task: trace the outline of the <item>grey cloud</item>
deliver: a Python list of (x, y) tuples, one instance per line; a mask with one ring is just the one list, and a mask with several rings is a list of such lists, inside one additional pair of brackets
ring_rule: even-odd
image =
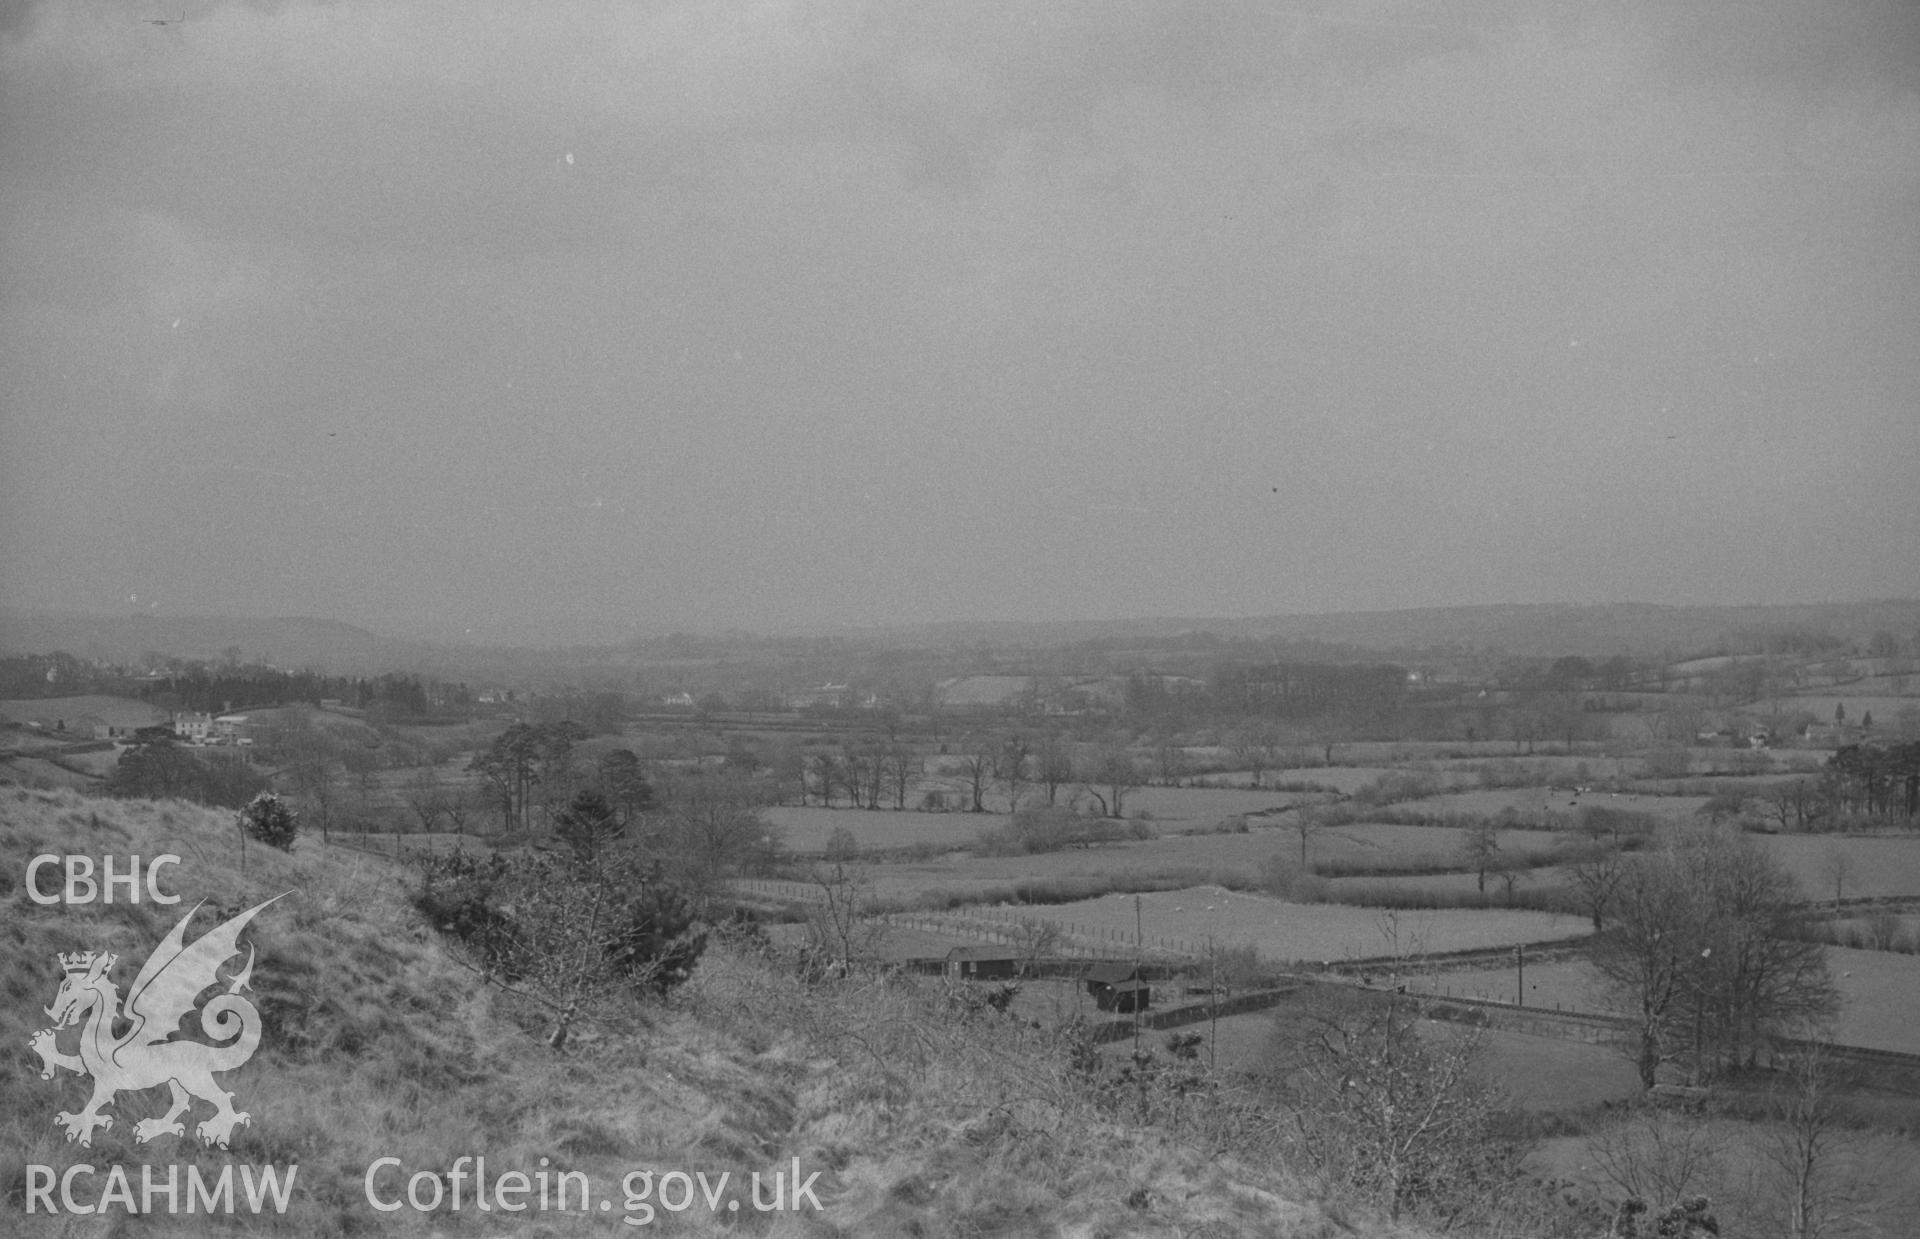
[[(0, 587), (71, 604), (154, 589), (260, 598), (263, 609), (394, 615), (416, 605), (536, 616), (562, 598), (574, 623), (723, 622), (1310, 609), (1532, 598), (1901, 593), (1898, 571), (1832, 547), (1846, 517), (1816, 497), (1857, 490), (1896, 537), (1920, 521), (1891, 460), (1913, 457), (1920, 274), (1903, 257), (1915, 205), (1914, 96), (1874, 42), (1900, 36), (1904, 15), (1872, 8), (1832, 21), (1803, 60), (1792, 42), (1819, 13), (1779, 1), (1731, 66), (1709, 65), (1721, 19), (1698, 9), (1482, 4), (1106, 5), (207, 6), (157, 41), (82, 9), (41, 12), (0, 48), (1, 185), (0, 326), (28, 346), (9, 366)], [(1739, 541), (1762, 528), (1778, 554)]]

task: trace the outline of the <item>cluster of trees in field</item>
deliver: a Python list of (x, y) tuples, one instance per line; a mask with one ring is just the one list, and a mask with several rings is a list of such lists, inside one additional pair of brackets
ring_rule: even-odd
[(466, 685), (447, 683), (427, 677), (390, 673), (371, 678), (330, 676), (312, 671), (287, 671), (258, 666), (192, 664), (171, 672), (163, 679), (142, 681), (134, 694), (165, 709), (217, 713), (243, 708), (270, 706), (299, 702), (315, 706), (331, 700), (390, 721), (463, 720), (471, 715), (475, 698)]
[(1920, 818), (1920, 740), (1887, 746), (1858, 744), (1842, 747), (1825, 763), (1822, 791), (1840, 813), (1879, 817)]
[(1884, 745), (1856, 744), (1841, 747), (1825, 760), (1817, 774), (1774, 780), (1754, 789), (1736, 787), (1713, 790), (1700, 813), (1714, 821), (1732, 821), (1784, 832), (1815, 832), (1877, 827), (1896, 821), (1920, 826), (1920, 741)]
[(591, 737), (584, 726), (564, 720), (556, 723), (514, 723), (469, 761), (467, 769), (480, 777), (502, 833), (563, 835), (584, 820), (599, 822), (616, 836), (644, 841), (657, 857), (668, 858), (677, 878), (703, 891), (727, 873), (761, 871), (770, 866), (780, 850), (778, 832), (760, 811), (774, 799), (771, 781), (731, 765), (679, 767), (649, 773), (647, 763), (631, 749), (617, 746), (583, 759), (582, 743)]
[(185, 660), (150, 654), (147, 666), (163, 672), (158, 679), (153, 671), (88, 662), (65, 653), (0, 657), (0, 697), (33, 698), (93, 693), (134, 697), (168, 710), (214, 713), (299, 702), (316, 706), (327, 700), (396, 721), (449, 721), (469, 718), (475, 710), (475, 696), (465, 683), (451, 683), (429, 676), (389, 673), (369, 677), (335, 676), (311, 670), (290, 671), (239, 662), (237, 649), (224, 661)]
[[(1125, 817), (1126, 795), (1149, 782), (1151, 763), (1123, 733), (1083, 742), (1062, 731), (1039, 733), (1017, 726), (1004, 730), (977, 729), (940, 744), (938, 755), (902, 739), (867, 738), (809, 752), (790, 745), (781, 747), (769, 765), (773, 784), (782, 800), (791, 794), (798, 803), (833, 807), (843, 795), (852, 807), (989, 812), (988, 796), (1011, 813), (1030, 803), (1059, 804), (1063, 795), (1095, 804), (1101, 817)], [(955, 785), (922, 792), (919, 785), (932, 773)]]
[(124, 678), (117, 672), (108, 673), (62, 650), (45, 655), (37, 654), (0, 657), (0, 698), (33, 698), (105, 691)]
[[(792, 745), (784, 746), (770, 762), (770, 774), (782, 799), (791, 793), (801, 805), (816, 801), (824, 807), (833, 807), (842, 797), (855, 808), (905, 810), (925, 770), (925, 758), (918, 746), (896, 739), (871, 736), (844, 741), (836, 748), (805, 752)], [(728, 765), (759, 766), (758, 755), (728, 753)]]

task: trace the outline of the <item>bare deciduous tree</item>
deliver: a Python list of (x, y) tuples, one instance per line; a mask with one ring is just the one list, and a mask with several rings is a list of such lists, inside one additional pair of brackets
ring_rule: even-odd
[(905, 810), (908, 794), (921, 773), (922, 763), (920, 755), (908, 745), (894, 742), (887, 750), (887, 767), (894, 793), (894, 806), (896, 810)]
[(762, 786), (737, 775), (715, 773), (695, 775), (669, 783), (664, 811), (649, 818), (651, 841), (657, 853), (671, 857), (680, 870), (679, 877), (695, 892), (704, 893), (727, 872), (763, 872), (778, 851), (777, 831), (761, 812)]
[(1124, 803), (1126, 795), (1142, 786), (1143, 779), (1137, 762), (1124, 740), (1116, 740), (1101, 747), (1088, 757), (1080, 776), (1084, 789), (1099, 805), (1103, 817), (1124, 818)]
[(839, 864), (815, 867), (808, 876), (821, 897), (808, 905), (807, 928), (809, 949), (821, 966), (840, 976), (847, 975), (857, 963), (870, 959), (875, 953), (886, 926), (872, 916), (873, 884), (865, 871)]
[(1028, 782), (1029, 769), (1032, 759), (1032, 749), (1028, 740), (1016, 734), (1004, 741), (997, 758), (996, 771), (1008, 798), (1009, 812), (1018, 812), (1020, 801)]
[(1279, 744), (1278, 732), (1271, 724), (1257, 723), (1240, 729), (1232, 734), (1227, 747), (1237, 766), (1248, 770), (1252, 784), (1257, 787), (1261, 784), (1264, 774), (1276, 761)]
[(1303, 1161), (1388, 1212), (1393, 1221), (1413, 1212), (1457, 1222), (1493, 1201), (1511, 1176), (1515, 1151), (1493, 1135), (1496, 1106), (1476, 1075), (1479, 1036), (1472, 1029), (1422, 1033), (1411, 1005), (1394, 995), (1320, 987), (1312, 1006), (1277, 1025), (1273, 1079), (1293, 1119), (1292, 1138)]
[(1589, 914), (1595, 933), (1603, 931), (1606, 917), (1625, 874), (1626, 855), (1617, 848), (1608, 848), (1567, 868), (1569, 885), (1582, 910)]
[(1723, 1174), (1727, 1150), (1726, 1141), (1708, 1119), (1695, 1113), (1642, 1105), (1589, 1137), (1585, 1148), (1603, 1177), (1625, 1197), (1658, 1204), (1671, 1203), (1692, 1195), (1723, 1196)]
[(1482, 820), (1466, 828), (1463, 834), (1460, 846), (1461, 859), (1476, 873), (1478, 892), (1485, 893), (1487, 874), (1497, 868), (1500, 851), (1497, 826), (1490, 820)]
[(1040, 785), (1045, 788), (1048, 805), (1056, 804), (1059, 789), (1074, 780), (1074, 767), (1072, 751), (1068, 745), (1058, 737), (1051, 737), (1040, 745), (1035, 755), (1035, 776)]
[(1855, 878), (1855, 865), (1852, 857), (1842, 842), (1832, 842), (1825, 848), (1821, 860), (1821, 873), (1823, 880), (1832, 886), (1834, 903), (1839, 904), (1844, 898), (1847, 885)]
[(1829, 1052), (1817, 1043), (1808, 1043), (1789, 1059), (1783, 1087), (1773, 1095), (1769, 1122), (1759, 1133), (1756, 1143), (1760, 1171), (1753, 1190), (1764, 1217), (1785, 1239), (1827, 1239), (1888, 1233), (1877, 1224), (1888, 1203), (1888, 1185), (1903, 1182), (1910, 1176), (1877, 1152), (1870, 1135), (1847, 1121), (1839, 1103), (1845, 1083)]
[(418, 820), (420, 831), (431, 832), (445, 810), (445, 790), (434, 770), (430, 767), (420, 770), (407, 782), (405, 794), (406, 803)]
[(1806, 1029), (1831, 1016), (1839, 1001), (1826, 969), (1824, 948), (1802, 935), (1800, 897), (1790, 874), (1749, 836), (1718, 829), (1699, 829), (1656, 852), (1634, 857), (1624, 868), (1607, 931), (1598, 938), (1592, 958), (1617, 1003), (1634, 1019), (1633, 1052), (1644, 1087), (1652, 1088), (1659, 1063), (1688, 1056), (1696, 1080), (1708, 1079), (1718, 1067), (1752, 1060), (1766, 1039), (1784, 1029)]
[(966, 780), (970, 799), (969, 811), (979, 813), (986, 812), (984, 800), (986, 791), (994, 780), (997, 757), (996, 749), (990, 737), (976, 736), (968, 740), (959, 762), (961, 773)]
[(1297, 836), (1299, 847), (1299, 875), (1303, 878), (1311, 874), (1308, 856), (1309, 844), (1312, 838), (1326, 828), (1326, 819), (1312, 807), (1302, 807), (1294, 810), (1288, 824)]

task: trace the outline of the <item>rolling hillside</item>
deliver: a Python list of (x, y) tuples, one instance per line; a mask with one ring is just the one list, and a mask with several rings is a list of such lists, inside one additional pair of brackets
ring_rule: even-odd
[[(291, 856), (239, 843), (229, 817), (179, 803), (123, 802), (0, 788), (1, 1044), (8, 1046), (0, 1099), (0, 1230), (17, 1235), (122, 1234), (127, 1224), (108, 1168), (122, 1167), (137, 1201), (145, 1173), (208, 1184), (236, 1165), (234, 1216), (169, 1213), (164, 1194), (136, 1234), (184, 1237), (221, 1229), (283, 1235), (632, 1233), (622, 1221), (648, 1213), (670, 1233), (883, 1236), (910, 1234), (1369, 1234), (1288, 1199), (1299, 1192), (1281, 1172), (1242, 1165), (1108, 1116), (1090, 1101), (1049, 1036), (1013, 1021), (958, 1017), (933, 988), (871, 980), (808, 988), (755, 952), (715, 947), (671, 1003), (613, 1009), (585, 1028), (564, 1057), (540, 1043), (546, 1014), (515, 995), (483, 987), (411, 908), (398, 874), (378, 861), (303, 839)], [(29, 1043), (48, 1024), (66, 953), (112, 950), (120, 995), (175, 922), (201, 900), (186, 941), (277, 895), (242, 933), (238, 950), (257, 950), (243, 995), (257, 1005), (264, 1030), (255, 1055), (221, 1077), (251, 1121), (234, 1129), (228, 1153), (181, 1134), (138, 1143), (136, 1123), (167, 1108), (163, 1087), (119, 1095), (90, 1149), (66, 1142), (54, 1114), (82, 1110), (89, 1089), (67, 1070), (43, 1081)], [(181, 858), (156, 883), (178, 906), (138, 903), (36, 904), (23, 884), (29, 860), (43, 853)], [(422, 1200), (453, 1184), (461, 1156), (484, 1157), (496, 1189), (510, 1170), (591, 1188), (586, 1212), (531, 1209), (506, 1226), (467, 1196), (462, 1210), (420, 1211), (402, 1200), (412, 1174)], [(746, 1176), (797, 1167), (816, 1180), (820, 1210), (728, 1214), (725, 1199), (744, 1200)], [(681, 1213), (673, 1170), (732, 1176), (715, 1213), (697, 1193)], [(50, 1184), (79, 1164), (76, 1203), (102, 1205), (99, 1216), (44, 1215), (64, 1199)], [(258, 1217), (247, 1204), (264, 1166), (279, 1173)], [(659, 1193), (641, 1201), (637, 1172), (651, 1172)], [(189, 1134), (211, 1111), (197, 1100), (185, 1119)], [(220, 976), (233, 977), (248, 957), (237, 953)]]

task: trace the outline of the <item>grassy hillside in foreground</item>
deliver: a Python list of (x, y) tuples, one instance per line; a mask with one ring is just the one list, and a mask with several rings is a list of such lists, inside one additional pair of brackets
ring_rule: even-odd
[[(1009, 1021), (960, 1015), (927, 986), (872, 980), (809, 988), (753, 952), (714, 946), (689, 984), (668, 1003), (625, 1007), (586, 1027), (564, 1057), (539, 1043), (542, 1014), (515, 996), (481, 988), (409, 906), (398, 874), (377, 861), (303, 840), (291, 856), (248, 845), (243, 863), (231, 817), (186, 804), (90, 800), (73, 792), (0, 788), (0, 1228), (19, 1235), (197, 1235), (222, 1228), (280, 1235), (634, 1233), (619, 1184), (630, 1170), (730, 1172), (736, 1197), (748, 1172), (819, 1171), (820, 1212), (709, 1214), (704, 1202), (651, 1219), (664, 1232), (799, 1235), (1269, 1235), (1404, 1234), (1328, 1217), (1285, 1177), (1111, 1118), (1088, 1099), (1047, 1034)], [(44, 1081), (30, 1044), (62, 979), (58, 954), (102, 948), (121, 955), (112, 975), (123, 991), (166, 931), (200, 899), (189, 942), (230, 914), (285, 892), (248, 927), (228, 976), (257, 948), (250, 996), (262, 1013), (264, 1037), (254, 1058), (220, 1078), (253, 1122), (236, 1130), (230, 1152), (206, 1149), (190, 1133), (210, 1107), (196, 1102), (185, 1135), (136, 1144), (132, 1124), (167, 1109), (164, 1086), (120, 1095), (90, 1150), (65, 1142), (53, 1114), (83, 1105), (90, 1085), (67, 1071)], [(198, 1166), (209, 1181), (228, 1163), (300, 1166), (286, 1212), (209, 1221), (205, 1215), (23, 1216), (28, 1166), (70, 1167), (83, 1161), (99, 1168), (79, 1189), (82, 1204), (99, 1199), (109, 1163), (127, 1166), (137, 1199), (141, 1164)], [(595, 1193), (590, 1213), (518, 1213), (373, 1211), (362, 1181), (376, 1157), (399, 1157), (405, 1171), (442, 1171), (463, 1155), (485, 1155), (490, 1173), (578, 1170)], [(159, 879), (180, 905), (42, 906), (29, 900), (22, 875), (37, 853), (152, 857), (169, 851), (183, 858)], [(382, 1191), (398, 1197), (405, 1181), (391, 1176)]]

